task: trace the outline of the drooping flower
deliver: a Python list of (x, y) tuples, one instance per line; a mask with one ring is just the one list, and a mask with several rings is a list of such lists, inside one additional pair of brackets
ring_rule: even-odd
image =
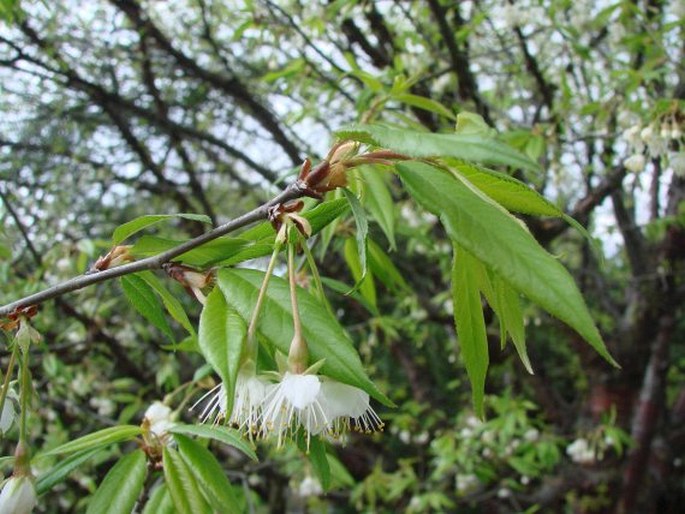
[(351, 428), (366, 433), (370, 433), (382, 429), (384, 424), (370, 405), (370, 397), (365, 391), (353, 386), (332, 380), (323, 381), (320, 394), (321, 398), (320, 402), (329, 421), (329, 430), (332, 435), (340, 435)]
[(282, 445), (284, 440), (294, 435), (300, 425), (304, 427), (308, 435), (316, 435), (326, 430), (330, 424), (319, 398), (322, 384), (319, 376), (311, 374), (304, 374), (285, 372), (280, 382), (269, 387), (265, 396), (260, 426), (260, 432), (264, 435), (275, 434), (278, 439), (278, 446)]
[(30, 514), (37, 503), (37, 497), (35, 488), (32, 477), (26, 476), (12, 476), (4, 485), (0, 494), (0, 514)]
[[(259, 421), (269, 381), (253, 373), (239, 372), (236, 381), (233, 408), (228, 423), (245, 432), (256, 434), (259, 428)], [(208, 392), (198, 401), (196, 405), (209, 398), (207, 403), (200, 414), (200, 418), (203, 423), (210, 421), (217, 423), (226, 418), (226, 387), (221, 383)]]
[(265, 435), (272, 434), (277, 436), (279, 446), (286, 439), (293, 436), (301, 425), (308, 437), (321, 434), (336, 437), (342, 436), (349, 430), (370, 433), (383, 428), (383, 423), (369, 404), (369, 395), (359, 388), (313, 374), (299, 374), (286, 372), (280, 382), (271, 386), (265, 399), (261, 423), (261, 433)]

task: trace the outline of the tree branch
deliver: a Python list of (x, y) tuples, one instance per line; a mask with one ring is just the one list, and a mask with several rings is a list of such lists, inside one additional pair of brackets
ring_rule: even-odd
[(252, 210), (210, 231), (159, 254), (134, 262), (94, 273), (87, 273), (64, 282), (1, 307), (0, 308), (0, 317), (6, 316), (17, 309), (39, 304), (67, 293), (81, 289), (91, 285), (122, 276), (146, 270), (160, 269), (162, 265), (183, 254), (199, 246), (254, 222), (266, 218), (270, 207), (304, 196), (305, 186), (302, 182), (298, 181), (289, 186), (282, 192), (271, 200)]

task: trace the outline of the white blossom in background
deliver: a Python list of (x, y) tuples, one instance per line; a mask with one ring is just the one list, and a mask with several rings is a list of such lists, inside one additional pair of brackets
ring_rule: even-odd
[(306, 476), (299, 485), (298, 490), (298, 495), (302, 498), (307, 498), (321, 495), (323, 491), (322, 487), (319, 481), (315, 478), (311, 476)]
[(627, 158), (623, 163), (626, 169), (632, 172), (636, 173), (640, 172), (644, 170), (646, 164), (646, 160), (643, 154), (636, 153)]
[(538, 440), (540, 435), (540, 431), (535, 428), (530, 428), (525, 432), (523, 437), (526, 441), (530, 442), (534, 442)]
[(669, 154), (669, 164), (675, 174), (680, 177), (685, 177), (685, 151), (681, 151), (679, 152)]
[(27, 476), (12, 476), (4, 485), (0, 494), (0, 514), (30, 514), (37, 503), (37, 497), (34, 484), (32, 478)]
[(583, 438), (579, 438), (572, 442), (566, 449), (567, 455), (575, 462), (581, 464), (591, 464), (597, 461), (595, 451), (590, 446), (589, 442)]
[(457, 474), (455, 478), (456, 484), (456, 490), (460, 495), (464, 495), (468, 494), (478, 488), (480, 482), (476, 475), (472, 474)]

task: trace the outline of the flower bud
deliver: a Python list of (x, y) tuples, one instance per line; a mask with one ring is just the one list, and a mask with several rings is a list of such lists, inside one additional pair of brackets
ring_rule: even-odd
[(32, 477), (27, 476), (12, 476), (4, 485), (0, 494), (0, 514), (30, 514), (37, 503), (37, 497)]

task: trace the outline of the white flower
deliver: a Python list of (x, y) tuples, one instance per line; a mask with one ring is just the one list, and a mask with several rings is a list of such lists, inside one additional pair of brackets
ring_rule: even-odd
[(596, 460), (595, 451), (590, 447), (589, 442), (585, 439), (579, 438), (569, 445), (566, 450), (567, 455), (575, 462), (581, 464), (593, 464)]
[(37, 498), (33, 480), (27, 476), (13, 476), (4, 485), (0, 494), (0, 514), (30, 514), (37, 503)]
[(625, 168), (631, 171), (636, 173), (644, 170), (646, 162), (645, 155), (637, 153), (639, 154), (634, 154), (624, 160), (624, 164)]
[(260, 432), (264, 435), (275, 433), (278, 437), (278, 445), (282, 444), (283, 440), (297, 431), (298, 425), (302, 425), (309, 434), (319, 434), (329, 426), (329, 421), (319, 400), (319, 394), (321, 390), (321, 381), (317, 375), (297, 374), (286, 372), (280, 382), (269, 387), (265, 397), (262, 413)]
[(320, 483), (317, 479), (310, 476), (306, 476), (299, 486), (298, 491), (298, 495), (302, 498), (306, 498), (314, 496), (319, 496), (324, 492)]
[(370, 433), (382, 429), (383, 423), (370, 405), (370, 398), (367, 393), (356, 387), (331, 380), (327, 380), (322, 383), (320, 395), (321, 401), (331, 425), (333, 435), (339, 435), (351, 427), (359, 432)]
[[(267, 389), (270, 384), (263, 378), (253, 374), (243, 373), (239, 373), (236, 382), (235, 394), (233, 407), (229, 422), (240, 430), (254, 432), (258, 429), (259, 420)], [(223, 401), (221, 405), (226, 405)]]
[(524, 439), (529, 442), (534, 442), (538, 440), (539, 436), (539, 431), (535, 428), (529, 428), (524, 434)]
[(278, 435), (278, 445), (282, 444), (283, 440), (294, 434), (300, 425), (307, 431), (307, 436), (321, 434), (340, 436), (351, 428), (368, 433), (382, 428), (383, 423), (369, 404), (369, 395), (358, 388), (332, 380), (323, 380), (317, 375), (286, 372), (280, 382), (269, 387), (265, 397), (262, 412), (260, 431), (264, 436), (272, 433)]
[(511, 490), (505, 487), (498, 489), (497, 496), (501, 499), (505, 499), (509, 498), (513, 495), (512, 494)]
[[(239, 372), (236, 381), (233, 408), (228, 422), (242, 431), (253, 433), (257, 433), (263, 404), (266, 396), (267, 387), (271, 384), (265, 379), (250, 372)], [(217, 423), (226, 417), (226, 390), (222, 382), (204, 395), (193, 407), (207, 398), (211, 397), (200, 414), (200, 419), (204, 423), (212, 419), (212, 423)]]
[(455, 478), (456, 480), (456, 489), (459, 494), (464, 495), (469, 493), (476, 489), (480, 484), (480, 482), (476, 475), (472, 474), (457, 474)]
[(144, 415), (144, 419), (148, 424), (151, 433), (160, 439), (162, 439), (166, 437), (168, 431), (173, 424), (171, 417), (172, 412), (171, 408), (158, 401), (155, 401), (149, 406)]
[(670, 166), (673, 170), (676, 175), (681, 177), (685, 176), (685, 150), (680, 152), (672, 153), (669, 156), (669, 162)]

